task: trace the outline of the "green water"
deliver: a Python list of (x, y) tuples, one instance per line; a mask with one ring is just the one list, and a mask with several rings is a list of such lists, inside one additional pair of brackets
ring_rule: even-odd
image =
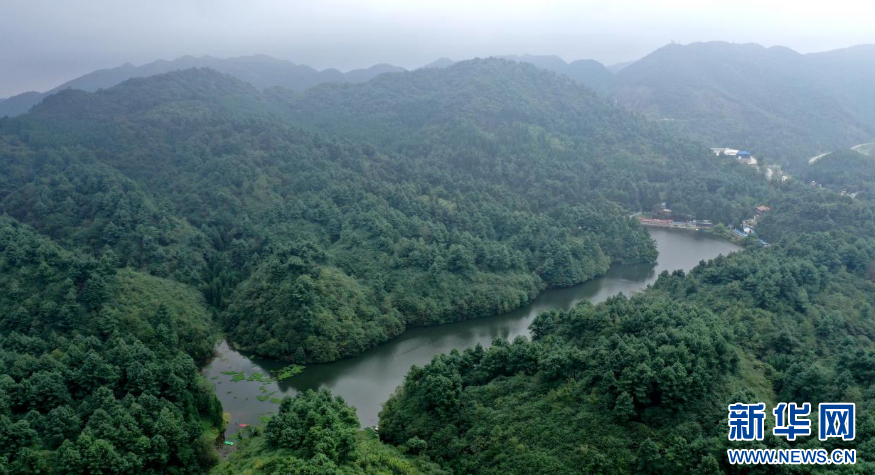
[(232, 416), (226, 435), (232, 435), (241, 424), (259, 424), (261, 417), (273, 413), (278, 405), (270, 401), (308, 389), (329, 388), (356, 408), (362, 426), (375, 426), (378, 421), (378, 414), (384, 402), (403, 380), (411, 365), (425, 365), (434, 355), (481, 344), (487, 347), (495, 338), (512, 339), (519, 335), (529, 335), (528, 326), (538, 313), (552, 309), (567, 309), (584, 299), (596, 303), (620, 292), (627, 294), (644, 289), (664, 270), (691, 269), (701, 260), (707, 260), (740, 249), (731, 242), (696, 232), (653, 228), (649, 230), (657, 243), (660, 255), (657, 265), (615, 266), (604, 276), (574, 287), (546, 291), (529, 305), (509, 313), (487, 318), (433, 327), (410, 329), (398, 338), (355, 357), (327, 364), (309, 366), (300, 374), (286, 380), (265, 383), (246, 380), (234, 381), (242, 371), (250, 380), (255, 373), (268, 374), (283, 367), (288, 363), (243, 355), (222, 342), (217, 348), (217, 357), (204, 368), (204, 373), (216, 387), (216, 392), (225, 410)]

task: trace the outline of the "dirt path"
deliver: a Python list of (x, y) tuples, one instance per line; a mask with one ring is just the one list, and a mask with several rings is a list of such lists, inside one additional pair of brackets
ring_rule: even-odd
[(822, 157), (831, 153), (833, 152), (827, 152), (822, 154), (821, 154), (811, 158), (808, 161), (809, 165), (812, 164)]
[[(871, 142), (867, 143), (863, 143), (850, 147), (850, 150), (860, 152), (860, 149), (867, 146), (875, 145), (875, 142)], [(833, 152), (827, 152), (813, 157), (808, 160), (809, 165), (814, 163), (819, 159)], [(865, 153), (864, 151), (860, 153)]]
[(875, 145), (875, 142), (871, 142), (869, 143), (858, 144), (850, 149), (861, 153), (866, 153), (864, 152), (860, 152), (860, 149), (867, 146)]

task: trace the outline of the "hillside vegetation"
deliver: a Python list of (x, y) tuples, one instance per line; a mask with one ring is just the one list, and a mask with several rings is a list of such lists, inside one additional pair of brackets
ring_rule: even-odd
[(862, 199), (875, 199), (875, 157), (851, 150), (830, 153), (813, 163), (808, 169), (804, 177), (804, 181), (813, 181), (822, 186), (838, 192), (844, 191)]
[(300, 97), (275, 90), (265, 94), (233, 78), (207, 70), (190, 70), (131, 81), (95, 94), (66, 90), (47, 99), (27, 116), (0, 124), (7, 153), (0, 205), (9, 214), (65, 244), (99, 254), (111, 250), (124, 266), (200, 288), (236, 345), (263, 355), (305, 362), (329, 361), (358, 353), (400, 333), (406, 326), (444, 323), (500, 313), (523, 305), (546, 287), (574, 285), (604, 273), (612, 263), (653, 262), (656, 249), (644, 230), (625, 215), (664, 200), (691, 216), (737, 223), (767, 190), (751, 173), (724, 160), (705, 158), (700, 148), (610, 105), (591, 92), (558, 75), (504, 60), (463, 61), (449, 68), (383, 76), (362, 86), (324, 85)]
[(323, 84), (302, 94), (280, 88), (264, 91), (215, 70), (191, 69), (127, 81), (99, 92), (61, 91), (20, 117), (0, 120), (0, 358), (0, 473), (206, 473), (216, 464), (224, 418), (211, 386), (196, 373), (221, 333), (241, 351), (301, 363), (326, 362), (360, 353), (410, 328), (489, 316), (522, 306), (546, 288), (575, 285), (602, 274), (612, 265), (655, 262), (655, 243), (631, 214), (663, 202), (679, 216), (737, 225), (764, 202), (774, 208), (757, 226), (769, 249), (750, 239), (751, 250), (703, 264), (689, 274), (665, 274), (645, 293), (539, 316), (532, 337), (440, 356), (424, 368), (415, 368), (381, 414), (380, 439), (359, 431), (353, 410), (326, 392), (304, 393), (285, 401), (265, 426), (244, 431), (244, 441), (217, 473), (716, 473), (725, 467), (724, 407), (730, 399), (851, 400), (860, 407), (857, 446), (861, 460), (872, 460), (869, 382), (875, 266), (875, 224), (871, 202), (796, 183), (770, 184), (752, 168), (712, 154), (701, 144), (678, 137), (670, 126), (629, 113), (567, 77), (513, 61), (488, 59), (378, 77), (364, 84)]
[(631, 110), (642, 112), (653, 119), (666, 121), (675, 129), (717, 147), (725, 146), (750, 150), (760, 158), (790, 166), (792, 172), (801, 169), (807, 159), (821, 153), (846, 148), (875, 139), (875, 94), (870, 86), (875, 80), (875, 47), (863, 46), (821, 53), (804, 55), (783, 47), (764, 48), (758, 45), (711, 42), (686, 45), (672, 44), (659, 49), (617, 73), (611, 96)]
[[(598, 305), (582, 303), (570, 310), (541, 313), (531, 326), (533, 341), (521, 338), (509, 343), (497, 339), (489, 349), (476, 348), (439, 356), (423, 368), (414, 367), (380, 414), (381, 436), (397, 446), (421, 439), (427, 455), (459, 474), (503, 473), (682, 474), (747, 473), (749, 468), (727, 465), (727, 448), (857, 448), (857, 465), (809, 469), (800, 473), (864, 473), (872, 469), (873, 431), (871, 384), (875, 298), (875, 222), (871, 209), (852, 218), (855, 201), (819, 190), (823, 207), (836, 211), (833, 228), (825, 232), (811, 231), (802, 200), (811, 192), (802, 186), (784, 191), (786, 202), (772, 212), (785, 228), (785, 236), (768, 248), (757, 247), (701, 264), (690, 272), (663, 273), (651, 289), (631, 297), (620, 295)], [(853, 442), (819, 441), (812, 436), (791, 442), (770, 433), (775, 420), (767, 417), (766, 440), (754, 443), (727, 443), (727, 404), (763, 400), (769, 408), (782, 401), (826, 402), (835, 400), (856, 402), (856, 437)], [(796, 473), (776, 466), (761, 473)]]
[(2, 310), (0, 349), (0, 467), (4, 473), (53, 473), (76, 474), (111, 473), (195, 473), (216, 461), (212, 442), (221, 426), (221, 407), (209, 384), (200, 377), (194, 358), (205, 358), (210, 352), (215, 335), (205, 321), (200, 296), (173, 282), (128, 271), (118, 271), (109, 253), (99, 259), (66, 249), (5, 216), (0, 221), (0, 306)]
[(247, 475), (259, 473), (274, 475), (293, 473), (336, 474), (376, 474), (389, 473), (403, 475), (443, 475), (448, 473), (423, 456), (417, 456), (420, 451), (418, 447), (395, 448), (381, 443), (377, 434), (371, 429), (359, 432), (359, 424), (354, 409), (350, 407), (339, 397), (334, 397), (326, 390), (316, 392), (308, 391), (293, 398), (285, 398), (282, 402), (278, 414), (271, 418), (263, 429), (247, 429), (241, 439), (241, 448), (234, 453), (228, 461), (215, 469), (213, 475)]

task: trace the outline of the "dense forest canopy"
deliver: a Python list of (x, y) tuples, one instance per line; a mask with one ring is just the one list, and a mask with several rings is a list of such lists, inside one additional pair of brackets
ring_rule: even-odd
[(97, 255), (111, 249), (126, 266), (203, 289), (235, 344), (264, 355), (300, 361), (328, 361), (355, 354), (397, 335), (407, 326), (441, 323), (500, 313), (521, 306), (546, 287), (574, 285), (601, 274), (613, 263), (653, 262), (656, 252), (645, 231), (625, 215), (663, 201), (689, 216), (729, 223), (741, 221), (770, 190), (753, 172), (704, 154), (702, 149), (609, 104), (591, 92), (558, 75), (503, 59), (462, 62), (446, 69), (387, 75), (360, 86), (325, 85), (300, 96), (277, 90), (262, 93), (241, 81), (209, 70), (189, 70), (130, 81), (98, 93), (64, 91), (48, 98), (29, 115), (2, 122), (4, 169), (0, 209), (57, 240)]
[[(575, 285), (603, 273), (614, 263), (654, 262), (655, 244), (630, 213), (664, 200), (694, 216), (736, 223), (773, 191), (750, 171), (713, 156), (616, 107), (561, 76), (505, 60), (463, 62), (446, 69), (385, 76), (362, 87), (324, 86), (302, 96), (276, 89), (265, 92), (216, 71), (194, 69), (138, 79), (96, 93), (68, 90), (48, 97), (28, 115), (0, 121), (0, 209), (3, 213), (4, 293), (0, 300), (4, 336), (3, 433), (20, 441), (3, 446), (4, 465), (14, 472), (55, 471), (74, 473), (200, 472), (215, 462), (211, 442), (222, 426), (220, 409), (207, 384), (196, 373), (196, 364), (207, 359), (221, 329), (234, 344), (262, 355), (302, 362), (329, 361), (361, 352), (400, 333), (409, 325), (428, 325), (492, 315), (521, 306), (547, 287)], [(44, 462), (52, 451), (64, 464), (52, 468)], [(364, 438), (344, 448), (377, 443)]]
[[(630, 298), (620, 295), (596, 306), (584, 302), (568, 312), (553, 311), (540, 314), (531, 327), (533, 340), (497, 341), (488, 349), (476, 348), (440, 356), (423, 368), (414, 368), (381, 413), (380, 428), (385, 441), (400, 445), (415, 439), (425, 440), (426, 453), (456, 473), (570, 473), (616, 474), (627, 473), (687, 474), (748, 473), (749, 467), (728, 466), (725, 450), (744, 446), (770, 448), (857, 448), (857, 465), (831, 468), (830, 473), (865, 473), (872, 469), (873, 418), (870, 370), (875, 302), (875, 236), (871, 208), (865, 216), (855, 215), (853, 200), (834, 194), (821, 196), (834, 213), (833, 229), (823, 232), (810, 231), (805, 206), (784, 204), (774, 212), (785, 232), (776, 244), (704, 262), (690, 272), (663, 273), (650, 290)], [(739, 401), (765, 401), (770, 408), (781, 401), (827, 402), (837, 400), (857, 403), (856, 440), (842, 444), (807, 438), (792, 443), (769, 434), (763, 443), (727, 443), (726, 405)], [(787, 204), (812, 196), (804, 186), (785, 191)], [(797, 473), (776, 466), (761, 473)], [(822, 473), (816, 467), (800, 473)]]
[(753, 151), (758, 158), (788, 166), (794, 174), (804, 168), (808, 159), (819, 154), (848, 148), (875, 139), (875, 93), (871, 87), (875, 77), (875, 47), (867, 45), (815, 54), (801, 54), (784, 47), (767, 48), (754, 44), (731, 44), (720, 41), (686, 45), (672, 44), (659, 49), (617, 73), (611, 95), (631, 110), (640, 111), (655, 120), (665, 121), (675, 129), (717, 147), (731, 147)]
[(191, 69), (128, 81), (98, 92), (61, 90), (21, 117), (0, 120), (0, 351), (0, 473), (203, 473), (216, 463), (215, 441), (225, 424), (212, 388), (197, 372), (222, 334), (241, 350), (298, 363), (325, 362), (361, 353), (413, 327), (490, 316), (519, 307), (547, 288), (575, 285), (603, 274), (612, 264), (655, 262), (655, 244), (632, 214), (664, 203), (679, 217), (737, 226), (765, 202), (774, 208), (757, 227), (771, 245), (702, 264), (690, 273), (667, 274), (643, 294), (541, 315), (532, 327), (533, 337), (441, 356), (424, 368), (415, 368), (382, 413), (380, 435), (360, 431), (353, 410), (326, 392), (309, 392), (283, 402), (270, 422), (244, 432), (244, 443), (218, 473), (715, 473), (726, 461), (721, 407), (741, 397), (856, 401), (862, 415), (856, 447), (867, 460), (873, 424), (868, 412), (875, 263), (875, 221), (870, 201), (840, 195), (826, 185), (853, 178), (819, 164), (825, 189), (798, 183), (769, 183), (758, 172), (677, 135), (672, 127), (631, 113), (566, 77), (515, 61), (487, 59), (378, 77), (364, 84), (325, 84), (302, 93), (279, 88), (263, 90), (215, 70)]
[(813, 186), (821, 186), (837, 192), (843, 192), (856, 198), (871, 200), (875, 199), (875, 157), (852, 150), (844, 150), (825, 155), (813, 163), (807, 168), (806, 173), (802, 178)]
[(214, 470), (213, 475), (247, 475), (259, 473), (273, 475), (294, 474), (357, 474), (444, 475), (448, 473), (422, 455), (424, 440), (402, 447), (394, 447), (381, 443), (375, 431), (371, 428), (360, 432), (355, 410), (347, 405), (341, 397), (333, 397), (328, 390), (302, 392), (294, 398), (285, 398), (281, 403), (278, 413), (265, 424), (263, 431), (257, 428), (247, 428), (240, 442), (242, 446), (227, 462)]
[(187, 286), (127, 269), (118, 269), (110, 250), (99, 258), (66, 249), (6, 216), (0, 219), (0, 304), (2, 311), (0, 346), (0, 438), (0, 467), (7, 473), (194, 473), (216, 461), (210, 433), (222, 424), (221, 407), (210, 385), (199, 375), (195, 360), (210, 356), (215, 339), (202, 296)]

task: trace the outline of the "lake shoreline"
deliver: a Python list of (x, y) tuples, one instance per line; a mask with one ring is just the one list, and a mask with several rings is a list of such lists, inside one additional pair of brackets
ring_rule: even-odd
[(309, 389), (329, 388), (356, 408), (362, 427), (376, 426), (381, 406), (402, 381), (412, 365), (425, 365), (437, 354), (472, 347), (478, 344), (489, 346), (495, 338), (510, 340), (516, 337), (529, 335), (528, 326), (538, 313), (552, 309), (567, 309), (584, 300), (597, 303), (618, 293), (629, 295), (647, 288), (663, 270), (690, 269), (701, 261), (743, 249), (727, 239), (707, 233), (691, 233), (678, 230), (651, 228), (651, 233), (660, 251), (658, 262), (653, 265), (614, 265), (602, 276), (574, 286), (546, 289), (526, 305), (510, 312), (486, 317), (430, 326), (409, 327), (398, 336), (357, 355), (328, 363), (308, 365), (304, 371), (286, 380), (267, 383), (239, 380), (234, 383), (226, 373), (266, 374), (288, 364), (287, 361), (263, 358), (239, 352), (225, 339), (216, 346), (216, 356), (201, 372), (214, 386), (225, 411), (232, 415), (227, 434), (231, 436), (238, 428), (236, 424), (259, 424), (262, 417), (276, 412), (278, 398)]

